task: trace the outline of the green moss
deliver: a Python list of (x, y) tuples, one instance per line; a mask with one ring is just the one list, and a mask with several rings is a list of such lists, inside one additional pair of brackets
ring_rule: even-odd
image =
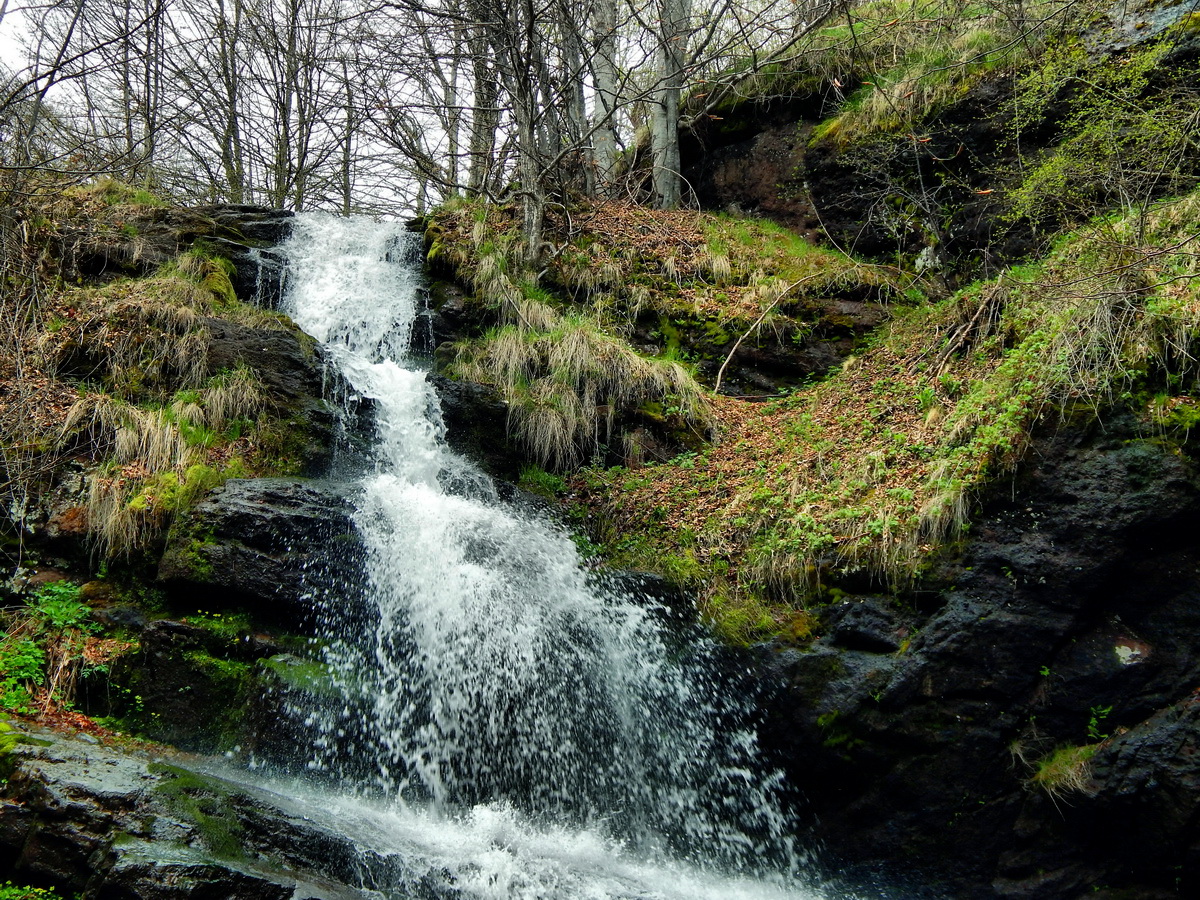
[(849, 758), (849, 752), (862, 746), (866, 743), (860, 738), (856, 737), (840, 710), (834, 710), (818, 716), (816, 722), (823, 735), (822, 744), (825, 748), (840, 751), (845, 758)]
[(135, 511), (144, 511), (154, 508), (164, 509), (176, 513), (191, 506), (213, 488), (224, 482), (228, 475), (204, 464), (196, 464), (188, 467), (182, 476), (175, 472), (158, 473), (149, 477), (141, 483), (139, 492), (128, 501), (128, 508)]
[(84, 201), (98, 199), (111, 206), (121, 205), (151, 207), (167, 207), (166, 201), (147, 190), (134, 187), (109, 176), (102, 176), (90, 184), (68, 187), (64, 193), (68, 197)]
[(316, 660), (300, 658), (290, 654), (281, 654), (265, 659), (259, 660), (258, 665), (262, 670), (270, 673), (283, 684), (291, 688), (319, 696), (337, 696), (342, 693), (334, 680), (327, 665)]
[(17, 765), (14, 752), (20, 741), (20, 736), (7, 721), (0, 720), (0, 781), (5, 781), (12, 773)]
[(148, 765), (148, 770), (159, 777), (153, 789), (174, 813), (194, 825), (206, 848), (217, 858), (237, 861), (246, 859), (243, 843), (244, 828), (230, 804), (231, 799), (236, 795), (232, 787), (216, 779), (165, 763), (155, 762)]
[(214, 573), (214, 567), (210, 557), (210, 549), (216, 546), (216, 542), (210, 533), (191, 534), (185, 538), (172, 537), (168, 539), (168, 553), (172, 565), (177, 567), (188, 573), (191, 579), (199, 583), (205, 583), (212, 580)]
[(240, 743), (244, 730), (244, 708), (253, 679), (253, 665), (247, 662), (214, 656), (202, 650), (194, 650), (183, 654), (184, 662), (194, 671), (196, 679), (207, 683), (207, 692), (214, 700), (208, 712), (210, 719), (210, 726), (207, 730), (216, 737), (217, 749), (227, 749)]
[(529, 465), (522, 467), (519, 478), (518, 486), (527, 491), (554, 500), (566, 490), (566, 483), (564, 479), (537, 466)]
[(10, 881), (6, 881), (0, 888), (0, 900), (63, 900), (62, 896), (52, 888), (45, 888), (15, 885)]
[(243, 638), (252, 631), (249, 614), (243, 612), (237, 613), (211, 613), (203, 611), (198, 611), (188, 615), (185, 620), (190, 624), (198, 626), (213, 634), (226, 640), (231, 641)]
[(201, 650), (185, 652), (184, 658), (194, 669), (198, 673), (210, 680), (220, 695), (231, 697), (239, 696), (244, 693), (250, 682), (252, 668), (250, 664), (242, 661), (217, 657)]

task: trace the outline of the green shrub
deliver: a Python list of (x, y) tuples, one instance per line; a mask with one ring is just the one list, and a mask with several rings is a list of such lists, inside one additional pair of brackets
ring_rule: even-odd
[(1170, 89), (1154, 86), (1164, 58), (1175, 44), (1170, 35), (1097, 65), (1085, 47), (1075, 41), (1057, 46), (1020, 78), (1014, 102), (1017, 145), (1025, 128), (1042, 128), (1052, 104), (1068, 98), (1068, 112), (1058, 125), (1055, 146), (1044, 154), (1024, 160), (1025, 177), (1011, 195), (1010, 219), (1027, 219), (1035, 225), (1079, 220), (1107, 207), (1135, 209), (1157, 196), (1182, 190), (1195, 183), (1196, 169), (1194, 162), (1200, 143), (1200, 124), (1193, 113), (1200, 100), (1200, 66), (1172, 74)]
[(51, 888), (40, 888), (15, 885), (11, 882), (5, 882), (0, 888), (0, 900), (62, 900), (61, 895)]
[(8, 614), (7, 632), (0, 641), (0, 707), (20, 715), (32, 715), (35, 711), (35, 694), (40, 687), (46, 698), (43, 702), (63, 704), (70, 701), (85, 634), (96, 627), (89, 620), (92, 611), (80, 600), (78, 586), (65, 581), (41, 585), (24, 608)]
[(30, 638), (15, 638), (8, 636), (0, 644), (0, 708), (23, 715), (33, 714), (33, 690), (42, 684), (44, 678), (45, 652), (36, 641)]
[(91, 609), (80, 600), (80, 592), (79, 587), (65, 580), (42, 585), (36, 592), (30, 607), (30, 612), (35, 618), (40, 619), (48, 630), (60, 631), (73, 628), (80, 629), (87, 629), (89, 624), (87, 620), (91, 617)]

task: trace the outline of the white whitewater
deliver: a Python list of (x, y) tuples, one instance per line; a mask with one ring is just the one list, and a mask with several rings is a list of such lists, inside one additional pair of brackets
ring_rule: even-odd
[(590, 580), (572, 542), (557, 526), (499, 502), (489, 480), (445, 446), (437, 397), (408, 350), (422, 292), (414, 241), (398, 224), (304, 214), (285, 248), (289, 261), (285, 309), (325, 346), (353, 390), (375, 402), (377, 434), (371, 472), (362, 477), (356, 522), (368, 550), (363, 596), (336, 598), (327, 604), (323, 647), (343, 699), (307, 715), (315, 736), (309, 768), (342, 782), (345, 793), (323, 806), (377, 852), (406, 853), (410, 865), (441, 873), (461, 896), (495, 898), (730, 898), (818, 896), (805, 882), (803, 857), (789, 837), (793, 825), (779, 807), (777, 777), (759, 770), (754, 733), (718, 681), (710, 647), (701, 635), (665, 628), (660, 611)]

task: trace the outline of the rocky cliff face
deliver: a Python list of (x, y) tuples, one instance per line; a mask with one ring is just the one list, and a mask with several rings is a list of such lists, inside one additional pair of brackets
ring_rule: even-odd
[(944, 588), (906, 598), (852, 597), (821, 611), (826, 634), (805, 650), (763, 647), (762, 664), (778, 679), (770, 735), (819, 821), (818, 830), (848, 863), (907, 861), (950, 883), (955, 896), (1081, 897), (1097, 885), (1134, 890), (1142, 897), (1188, 890), (1198, 877), (1190, 850), (1200, 838), (1192, 813), (1200, 803), (1190, 749), (1200, 738), (1192, 723), (1200, 664), (1195, 638), (1200, 610), (1200, 563), (1191, 536), (1200, 518), (1200, 478), (1191, 462), (1152, 440), (1138, 439), (1111, 422), (1106, 429), (1069, 429), (1043, 437), (1029, 466), (987, 502), (967, 544), (938, 577)]
[[(49, 333), (45, 343), (79, 347), (60, 358), (50, 377), (91, 387), (105, 377), (143, 406), (115, 404), (115, 428), (135, 434), (140, 422), (176, 430), (165, 436), (187, 450), (188, 467), (153, 473), (147, 453), (103, 481), (115, 465), (99, 418), (63, 451), (47, 440), (41, 475), (29, 480), (20, 514), (0, 530), (14, 537), (1, 548), (20, 554), (14, 579), (1, 589), (34, 598), (46, 584), (77, 582), (95, 628), (91, 663), (68, 659), (77, 707), (92, 716), (114, 717), (126, 728), (194, 750), (211, 751), (253, 741), (258, 726), (246, 708), (288, 668), (286, 649), (301, 649), (332, 579), (350, 580), (356, 571), (357, 542), (348, 517), (347, 486), (312, 478), (327, 471), (341, 426), (326, 393), (337, 395), (339, 385), (310, 340), (284, 318), (251, 304), (277, 301), (281, 261), (272, 247), (287, 235), (290, 214), (251, 207), (215, 206), (190, 209), (102, 207), (96, 215), (65, 219), (55, 234), (62, 271), (96, 293), (123, 287), (148, 308), (177, 302), (161, 272), (173, 272), (183, 258), (221, 260), (220, 266), (201, 269), (216, 291), (197, 313), (180, 313), (190, 332), (175, 336), (174, 346), (191, 342), (203, 348), (199, 386), (181, 383), (173, 369), (134, 383), (99, 347), (125, 340), (149, 341), (166, 316), (149, 319), (132, 338), (95, 336), (84, 325), (64, 343), (58, 339), (76, 323)], [(107, 549), (97, 538), (96, 485), (119, 485), (122, 477), (139, 487), (125, 488), (114, 515), (127, 517), (138, 542), (109, 547), (110, 560), (96, 558)], [(221, 420), (187, 405), (208, 402), (247, 406)], [(298, 472), (310, 477), (246, 477), (248, 469)], [(257, 663), (274, 657), (285, 660), (273, 669)], [(108, 310), (117, 319), (132, 304)]]
[[(914, 49), (897, 41), (894, 58), (881, 60), (845, 48), (814, 75), (780, 91), (728, 100), (715, 116), (702, 114), (681, 144), (682, 171), (701, 207), (766, 216), (850, 252), (889, 261), (906, 260), (957, 283), (987, 274), (1037, 252), (1064, 225), (1120, 203), (1121, 169), (1101, 161), (1105, 154), (1124, 153), (1122, 138), (1079, 129), (1080, 102), (1086, 103), (1087, 71), (1114, 97), (1124, 93), (1146, 110), (1148, 120), (1129, 129), (1144, 132), (1156, 116), (1167, 120), (1175, 86), (1193, 81), (1200, 47), (1189, 3), (1173, 0), (1097, 4), (1059, 33), (1041, 36), (1050, 49), (1041, 62), (994, 67), (985, 79), (966, 78), (948, 98), (927, 108), (905, 106), (906, 99), (923, 91), (904, 57)], [(1060, 175), (1035, 213), (1014, 212), (1014, 199), (1027, 186), (1023, 181), (1061, 141), (1082, 134), (1075, 148), (1096, 140), (1091, 150), (1055, 161)], [(870, 102), (869, 92), (903, 84), (914, 91), (892, 96), (888, 127), (851, 134), (820, 129), (842, 110)], [(1139, 183), (1133, 190), (1161, 197), (1176, 192), (1196, 175), (1191, 158), (1170, 164), (1170, 176)], [(1146, 78), (1105, 80), (1104, 68), (1127, 72), (1144, 64), (1142, 52), (1158, 43), (1160, 48)], [(1032, 71), (1044, 86), (1043, 106), (1019, 108)], [(1107, 119), (1115, 131), (1122, 129), (1119, 112), (1099, 104), (1083, 114), (1083, 123)], [(866, 40), (901, 23), (888, 11), (877, 22), (864, 12)], [(1048, 57), (1053, 65), (1074, 53), (1085, 74), (1077, 81), (1068, 66), (1036, 72)], [(983, 55), (950, 63), (948, 68), (967, 67)], [(1085, 202), (1072, 210), (1066, 195), (1076, 193)], [(936, 55), (947, 50), (934, 44), (919, 49)], [(1180, 108), (1188, 108), (1196, 101), (1188, 96)]]
[[(912, 893), (978, 897), (1191, 896), (1199, 885), (1196, 690), (1200, 680), (1200, 556), (1191, 539), (1200, 520), (1200, 478), (1189, 441), (1106, 408), (1097, 415), (1051, 417), (1014, 476), (1000, 480), (978, 498), (971, 527), (913, 587), (845, 578), (815, 611), (817, 639), (802, 647), (790, 635), (756, 649), (758, 663), (771, 690), (766, 737), (816, 823), (813, 830), (843, 863), (869, 883), (877, 871), (913, 876)], [(985, 79), (902, 135), (881, 134), (849, 146), (816, 130), (839, 104), (840, 87), (871, 76), (856, 72), (788, 97), (744, 101), (701, 123), (684, 152), (685, 173), (702, 205), (770, 216), (859, 253), (931, 267), (950, 285), (1029, 256), (1062, 220), (1025, 221), (1007, 212), (1032, 162), (1050, 157), (1082, 93), (1064, 85), (1014, 143), (1018, 70)], [(1127, 67), (1185, 11), (1175, 4), (1142, 4), (1132, 27), (1116, 7), (1086, 24), (1077, 38), (1093, 67)], [(1140, 96), (1147, 102), (1192, 72), (1200, 49), (1193, 30), (1183, 30), (1157, 58)], [(900, 214), (906, 200), (921, 195), (932, 202), (918, 216)]]

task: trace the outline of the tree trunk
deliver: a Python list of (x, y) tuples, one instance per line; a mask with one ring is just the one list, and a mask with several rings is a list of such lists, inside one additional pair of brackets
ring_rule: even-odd
[(490, 12), (482, 0), (469, 0), (470, 15), (476, 24), (470, 26), (468, 38), (473, 96), (469, 148), (469, 170), (467, 182), (467, 195), (473, 197), (478, 196), (486, 190), (495, 151), (496, 133), (499, 118), (497, 107), (499, 89), (498, 76), (492, 64), (492, 58), (489, 50), (488, 27)]
[(222, 117), (222, 129), (219, 139), (222, 170), (227, 184), (227, 195), (230, 202), (239, 204), (245, 202), (245, 160), (242, 146), (240, 112), (240, 88), (242, 77), (239, 45), (242, 35), (242, 0), (232, 0), (231, 19), (226, 13), (226, 0), (218, 0), (218, 18), (216, 31), (219, 75), (224, 93)]
[(657, 89), (652, 115), (653, 183), (658, 208), (673, 209), (678, 207), (681, 197), (681, 182), (678, 137), (680, 99), (683, 82), (687, 19), (690, 13), (690, 0), (660, 0), (660, 23), (656, 51)]
[(617, 151), (617, 140), (615, 117), (617, 105), (616, 24), (616, 0), (597, 0), (593, 13), (592, 30), (592, 69), (595, 92), (595, 106), (592, 119), (592, 159), (595, 171), (595, 193), (604, 197), (610, 192)]

